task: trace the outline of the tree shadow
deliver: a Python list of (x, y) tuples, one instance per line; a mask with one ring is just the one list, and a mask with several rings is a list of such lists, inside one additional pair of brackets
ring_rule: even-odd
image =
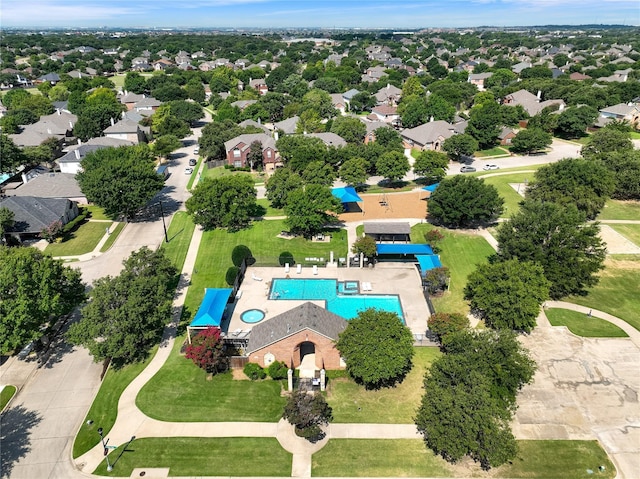
[(65, 356), (74, 351), (75, 346), (66, 340), (66, 334), (71, 324), (80, 320), (81, 315), (80, 308), (76, 308), (70, 315), (68, 319), (61, 319), (47, 336), (41, 340), (44, 346), (38, 355), (39, 367), (43, 367), (50, 370), (56, 364), (62, 361)]
[(2, 427), (0, 433), (0, 442), (2, 446), (0, 449), (0, 477), (5, 478), (10, 478), (14, 466), (20, 459), (25, 457), (31, 450), (31, 441), (30, 439), (31, 431), (42, 419), (40, 415), (35, 411), (28, 410), (21, 405), (10, 408), (3, 413), (2, 418)]

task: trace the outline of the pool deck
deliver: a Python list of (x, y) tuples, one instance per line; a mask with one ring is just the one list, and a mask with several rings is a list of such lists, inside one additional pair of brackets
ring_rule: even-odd
[[(233, 310), (228, 328), (224, 328), (230, 333), (250, 331), (255, 324), (259, 324), (308, 301), (288, 300), (272, 300), (268, 298), (271, 283), (274, 278), (307, 279), (336, 279), (340, 281), (359, 281), (361, 288), (363, 281), (371, 284), (373, 290), (364, 292), (360, 289), (360, 294), (379, 294), (399, 295), (403, 310), (405, 322), (414, 334), (425, 334), (429, 311), (422, 292), (420, 275), (415, 265), (407, 263), (378, 263), (375, 268), (356, 268), (318, 267), (318, 274), (314, 275), (311, 267), (303, 268), (299, 275), (294, 265), (287, 274), (284, 267), (249, 267), (240, 290), (240, 297), (233, 306)], [(250, 309), (259, 309), (265, 312), (265, 319), (258, 323), (250, 324), (244, 322), (239, 318), (243, 312)], [(324, 308), (324, 301), (310, 301)], [(258, 281), (252, 277), (263, 279)]]

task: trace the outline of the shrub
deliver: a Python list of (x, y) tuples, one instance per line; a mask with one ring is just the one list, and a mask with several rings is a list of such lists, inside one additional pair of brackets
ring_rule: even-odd
[(266, 378), (266, 374), (263, 368), (258, 364), (249, 362), (244, 366), (243, 371), (245, 375), (253, 381)]
[(233, 285), (239, 273), (240, 269), (236, 266), (233, 266), (228, 268), (225, 278), (228, 285)]
[(63, 229), (63, 225), (61, 221), (57, 220), (42, 229), (39, 235), (47, 241), (47, 242), (52, 243), (62, 234)]
[(438, 253), (440, 251), (439, 244), (445, 237), (441, 231), (437, 229), (433, 229), (428, 231), (424, 235), (425, 241), (431, 246), (434, 253)]
[(469, 327), (470, 325), (468, 318), (462, 314), (456, 313), (436, 313), (428, 318), (428, 326), (429, 330), (436, 334), (440, 342), (447, 335), (464, 329)]
[(238, 267), (240, 267), (244, 259), (252, 257), (252, 253), (248, 247), (244, 245), (238, 245), (233, 248), (231, 256), (233, 264)]
[(270, 377), (275, 380), (286, 379), (288, 376), (288, 366), (283, 362), (275, 361), (269, 365), (267, 369), (267, 372)]
[(210, 327), (192, 337), (192, 342), (187, 346), (185, 357), (192, 360), (196, 365), (209, 373), (215, 373), (225, 365), (226, 359), (223, 349), (223, 342), (220, 336), (220, 329), (216, 327)]
[(299, 437), (303, 437), (311, 442), (315, 442), (322, 439), (325, 435), (320, 426), (328, 424), (333, 418), (332, 413), (332, 409), (327, 403), (323, 395), (319, 393), (308, 394), (304, 389), (298, 389), (292, 393), (287, 401), (282, 417), (295, 427), (295, 432)]
[(279, 254), (279, 262), (280, 266), (284, 266), (288, 262), (290, 266), (294, 264), (294, 258), (291, 252), (286, 251)]
[(80, 214), (75, 218), (71, 221), (64, 225), (62, 232), (64, 234), (71, 232), (76, 226), (82, 223), (86, 219), (89, 214), (89, 209), (82, 209)]

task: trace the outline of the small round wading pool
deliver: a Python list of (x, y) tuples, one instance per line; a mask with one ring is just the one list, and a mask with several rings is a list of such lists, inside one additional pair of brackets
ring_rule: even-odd
[(265, 315), (264, 311), (257, 309), (252, 309), (244, 311), (241, 315), (241, 320), (246, 323), (252, 324), (257, 323), (264, 319)]

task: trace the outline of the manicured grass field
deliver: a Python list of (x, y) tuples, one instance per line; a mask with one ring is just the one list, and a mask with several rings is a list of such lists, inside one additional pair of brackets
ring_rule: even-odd
[(402, 383), (393, 388), (385, 388), (378, 390), (368, 390), (346, 377), (332, 379), (329, 383), (327, 400), (333, 409), (334, 422), (343, 423), (378, 423), (411, 424), (423, 393), (422, 386), (424, 375), (431, 363), (441, 354), (438, 348), (430, 347), (417, 347), (413, 362), (413, 368)]
[(116, 88), (121, 87), (119, 88), (124, 88), (125, 74), (116, 74), (111, 77), (109, 77), (109, 81), (110, 79), (114, 84)]
[(101, 239), (106, 233), (106, 228), (111, 226), (112, 222), (98, 222), (86, 221), (73, 231), (65, 235), (65, 239), (60, 243), (54, 243), (50, 244), (46, 247), (45, 252), (54, 256), (74, 256), (84, 254), (93, 251)]
[(200, 422), (249, 421), (278, 422), (284, 409), (285, 398), (280, 395), (283, 386), (281, 382), (269, 379), (261, 381), (234, 380), (231, 373), (217, 374), (209, 381), (205, 371), (195, 366), (193, 362), (179, 353), (186, 336), (181, 336), (176, 339), (173, 351), (163, 367), (142, 389), (136, 399), (136, 403), (141, 410), (152, 418), (165, 421), (184, 422), (195, 421)]
[(330, 439), (326, 446), (312, 456), (312, 476), (317, 477), (435, 477), (453, 477), (453, 471), (452, 467), (425, 447), (424, 443), (418, 439), (404, 439), (400, 440), (382, 439), (367, 440), (363, 439)]
[(106, 464), (104, 460), (94, 473), (103, 476), (129, 477), (136, 467), (170, 467), (170, 477), (187, 476), (193, 477), (212, 476), (291, 476), (292, 455), (283, 449), (275, 438), (205, 438), (181, 437), (179, 438), (144, 438), (135, 440), (123, 451), (123, 446), (109, 454), (110, 461), (115, 464), (111, 473), (106, 472)]
[(519, 210), (519, 203), (525, 199), (510, 184), (518, 184), (521, 194), (526, 190), (526, 185), (532, 178), (535, 173), (514, 173), (512, 174), (494, 176), (483, 178), (485, 183), (492, 185), (496, 188), (499, 194), (505, 201), (502, 217), (509, 217)]
[[(119, 370), (109, 369), (106, 374), (97, 395), (86, 416), (75, 439), (73, 447), (73, 457), (77, 458), (94, 447), (101, 440), (96, 430), (102, 426), (105, 437), (114, 425), (116, 419), (118, 402), (122, 393), (130, 383), (148, 364), (157, 350), (153, 348), (147, 361), (125, 366)], [(86, 424), (91, 419), (92, 424)]]
[[(427, 449), (422, 441), (418, 439), (393, 440), (377, 439), (372, 440), (354, 439), (331, 439), (323, 449), (313, 455), (312, 464), (312, 476), (375, 477), (475, 477), (549, 479), (577, 479), (596, 478), (609, 479), (615, 477), (615, 468), (597, 441), (518, 441), (519, 453), (513, 464), (502, 466), (487, 473), (483, 472), (478, 465), (466, 461), (460, 465), (450, 465)], [(604, 473), (597, 470), (600, 465), (605, 465)], [(593, 470), (593, 474), (588, 474), (587, 469)]]
[(124, 228), (125, 224), (124, 222), (119, 222), (116, 227), (110, 230), (110, 235), (99, 251), (103, 252), (107, 251), (113, 244), (121, 232)]
[(640, 224), (610, 224), (609, 226), (616, 231), (635, 244), (640, 246)]
[(639, 132), (634, 131), (629, 133), (631, 139), (640, 139), (640, 132)]
[(334, 258), (347, 257), (347, 235), (346, 230), (331, 230), (332, 240), (328, 243), (315, 243), (300, 237), (289, 239), (277, 238), (281, 231), (287, 229), (283, 220), (255, 221), (250, 228), (231, 233), (221, 230), (206, 231), (203, 236), (192, 277), (192, 285), (189, 289), (185, 302), (185, 312), (182, 318), (190, 318), (195, 314), (204, 294), (204, 288), (228, 287), (225, 281), (225, 274), (228, 268), (232, 266), (231, 253), (234, 247), (241, 244), (248, 246), (257, 261), (257, 265), (277, 266), (280, 253), (287, 252), (292, 254), (295, 261), (304, 261), (304, 257), (330, 257), (330, 251), (334, 251)]
[(602, 220), (640, 220), (640, 201), (628, 201), (614, 200), (610, 199), (606, 203), (597, 219)]
[(572, 296), (566, 299), (567, 301), (606, 312), (624, 320), (640, 331), (640, 294), (638, 294), (638, 286), (640, 282), (640, 256), (628, 256), (614, 258), (608, 258), (605, 263), (606, 268), (600, 274), (600, 280), (598, 284), (589, 290), (587, 296)]
[(95, 205), (85, 205), (81, 208), (89, 210), (90, 214), (89, 218), (95, 220), (111, 220), (111, 218), (107, 217), (105, 213), (103, 208)]
[(173, 216), (167, 232), (169, 243), (163, 242), (161, 247), (164, 251), (166, 256), (170, 259), (179, 272), (182, 270), (195, 227), (191, 217), (184, 211), (178, 211)]
[[(466, 284), (468, 275), (475, 270), (476, 265), (484, 262), (494, 251), (484, 238), (466, 233), (440, 228), (441, 232), (446, 236), (440, 245), (440, 256), (442, 264), (449, 269), (451, 276), (449, 288), (442, 296), (432, 298), (433, 304), (438, 312), (456, 312), (467, 314), (469, 310), (468, 304), (463, 298), (463, 290)], [(411, 239), (413, 243), (425, 243), (424, 232), (434, 228), (432, 225), (424, 223), (412, 227)]]
[(590, 317), (582, 313), (570, 310), (557, 308), (551, 308), (544, 311), (552, 326), (566, 326), (574, 335), (585, 337), (629, 337), (626, 333), (617, 326), (602, 319), (592, 316)]
[(498, 156), (509, 156), (511, 152), (505, 148), (497, 146), (497, 147), (492, 148), (485, 150), (481, 150), (474, 153), (475, 158), (480, 158)]
[(196, 180), (198, 171), (204, 166), (201, 165), (202, 161), (202, 158), (198, 157), (197, 162), (195, 167), (193, 167), (193, 172), (190, 177), (187, 184), (186, 188), (187, 190), (191, 190), (195, 181)]
[(0, 412), (2, 411), (11, 399), (15, 394), (17, 390), (15, 386), (11, 385), (6, 385), (0, 393)]
[(285, 216), (284, 210), (282, 209), (275, 208), (271, 206), (271, 203), (267, 198), (257, 199), (258, 206), (263, 207), (266, 212), (264, 216), (267, 217), (281, 216)]

